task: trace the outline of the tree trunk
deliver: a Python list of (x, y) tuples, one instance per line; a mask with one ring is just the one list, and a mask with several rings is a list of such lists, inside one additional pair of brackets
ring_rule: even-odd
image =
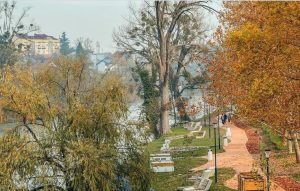
[(288, 134), (288, 133), (286, 129), (285, 128), (283, 135), (282, 142), (283, 146), (287, 146), (288, 138), (287, 140)]
[(297, 137), (297, 133), (298, 132), (294, 131), (292, 132), (292, 136), (294, 147), (296, 159), (296, 163), (300, 163), (300, 151), (298, 142)]
[(176, 103), (176, 107), (179, 114), (179, 111), (183, 112), (179, 117), (180, 121), (190, 121), (190, 119), (184, 106), (184, 100), (182, 99), (181, 92), (180, 93), (178, 86), (179, 88), (179, 74), (174, 75), (176, 76), (172, 76), (172, 78), (170, 80), (170, 86), (172, 86), (171, 91), (173, 92), (175, 101)]
[[(162, 17), (159, 12), (160, 10), (161, 12), (160, 7), (157, 13), (159, 18), (158, 17), (158, 21), (159, 29), (158, 27), (159, 33), (160, 56), (159, 71), (159, 77), (160, 97), (160, 132), (161, 134), (165, 134), (170, 131), (169, 122), (169, 91), (170, 93), (169, 86), (169, 72), (170, 72), (168, 56), (169, 50), (168, 42), (168, 38), (165, 37), (162, 31), (162, 29), (160, 25), (162, 20)], [(158, 3), (156, 4), (160, 6), (160, 2), (156, 2)]]
[(291, 140), (287, 140), (289, 141), (287, 142), (289, 154), (292, 154), (293, 153), (293, 149), (292, 142)]
[(161, 84), (160, 89), (161, 102), (160, 119), (160, 128), (161, 134), (165, 134), (170, 131), (169, 122), (169, 93), (168, 80), (167, 80)]
[(293, 148), (292, 139), (291, 132), (287, 131), (286, 133), (288, 134), (286, 134), (287, 138), (287, 143), (289, 154), (292, 154), (293, 152)]
[(204, 112), (203, 116), (204, 122), (203, 126), (206, 126), (207, 125), (206, 121), (206, 117), (209, 115), (207, 115), (208, 111), (207, 113), (206, 103), (204, 101)]
[(177, 119), (176, 106), (175, 96), (171, 96), (173, 97), (172, 103), (174, 118), (174, 124), (175, 122), (174, 126), (177, 126)]

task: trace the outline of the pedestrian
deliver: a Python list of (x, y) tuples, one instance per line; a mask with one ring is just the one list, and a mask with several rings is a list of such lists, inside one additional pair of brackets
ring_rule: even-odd
[(231, 113), (229, 111), (228, 116), (228, 122), (232, 121), (231, 120)]
[(225, 124), (228, 118), (226, 113), (224, 113), (224, 123), (222, 124)]
[(221, 117), (222, 124), (224, 125), (226, 121), (227, 117), (227, 116), (224, 112)]

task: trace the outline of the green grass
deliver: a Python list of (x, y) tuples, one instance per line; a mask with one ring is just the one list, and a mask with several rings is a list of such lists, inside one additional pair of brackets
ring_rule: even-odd
[(160, 138), (155, 140), (151, 142), (147, 145), (147, 151), (151, 154), (158, 153), (160, 152), (160, 148), (161, 148), (165, 140), (165, 138), (164, 137), (160, 137)]
[[(204, 146), (213, 147), (214, 143), (213, 129), (210, 130), (212, 130), (211, 134), (211, 138), (209, 138), (209, 132), (207, 127), (203, 127), (202, 130), (206, 130), (206, 134), (204, 138), (200, 139), (196, 139), (195, 137), (191, 137), (191, 143), (190, 141), (186, 141), (186, 138), (179, 139), (173, 140), (171, 142), (170, 147), (194, 146)], [(182, 127), (175, 127), (177, 128), (172, 128), (172, 132), (159, 138), (148, 144), (147, 149), (150, 154), (155, 153), (159, 153), (160, 149), (164, 142), (167, 137), (170, 137), (180, 135), (188, 135), (189, 131)], [(207, 149), (203, 148), (204, 149), (199, 149), (201, 150), (193, 153), (201, 153), (193, 156), (203, 156), (207, 154)], [(221, 146), (223, 143), (223, 136), (226, 132), (226, 130), (220, 129), (221, 139)], [(218, 144), (218, 139), (217, 142)]]
[(182, 158), (174, 159), (175, 166), (175, 170), (174, 172), (166, 173), (153, 173), (152, 180), (152, 188), (157, 191), (173, 191), (177, 189), (178, 187), (183, 186), (188, 186), (193, 185), (193, 183), (188, 181), (187, 178), (187, 173), (189, 169), (205, 164), (208, 161), (205, 159), (194, 157), (185, 157), (187, 158)]
[(218, 182), (216, 183), (214, 182), (214, 178), (216, 177), (212, 177), (209, 179), (213, 180), (213, 182), (210, 188), (210, 191), (236, 191), (233, 189), (229, 188), (224, 185), (225, 181), (231, 178), (235, 175), (235, 170), (231, 168), (222, 168), (218, 169)]
[(181, 152), (172, 154), (172, 156), (176, 158), (179, 157), (198, 157), (207, 155), (208, 150), (203, 148), (204, 149), (201, 149), (194, 151)]
[[(204, 127), (203, 126), (202, 131), (206, 131), (205, 137), (201, 139), (197, 139), (194, 137), (193, 136), (191, 142), (186, 141), (186, 138), (185, 138), (174, 140), (171, 142), (170, 147), (187, 146), (206, 146), (210, 147), (214, 145), (214, 137), (213, 128), (211, 128), (211, 138), (209, 138), (209, 131), (208, 127)], [(221, 129), (220, 128), (221, 140), (221, 146), (223, 143), (223, 135), (225, 135), (226, 131), (227, 130)], [(218, 144), (218, 139), (217, 142)]]
[(180, 135), (185, 135), (189, 134), (189, 131), (181, 126), (173, 128), (172, 128), (170, 133), (169, 133), (163, 136), (166, 137), (170, 137)]
[(297, 181), (300, 182), (300, 172), (299, 172), (295, 174), (293, 174), (293, 178)]
[(262, 126), (263, 134), (268, 138), (270, 142), (274, 145), (275, 149), (280, 150), (284, 150), (285, 148), (285, 147), (282, 142), (282, 138), (277, 134), (276, 133), (271, 131), (272, 130), (264, 126)]
[[(191, 151), (171, 154), (174, 160), (175, 166), (175, 171), (170, 173), (153, 173), (152, 180), (152, 187), (157, 191), (172, 191), (176, 190), (179, 186), (189, 186), (194, 183), (187, 181), (187, 174), (188, 170), (204, 164), (208, 161), (199, 157), (207, 155), (207, 148), (202, 148), (195, 151)], [(202, 139), (196, 139), (195, 137), (187, 138), (190, 139), (184, 138), (180, 139), (171, 141), (171, 146), (202, 146), (213, 147), (214, 141), (213, 130), (212, 133), (212, 137), (209, 139), (208, 128), (203, 128), (203, 130), (206, 130), (206, 136)], [(172, 128), (172, 132), (157, 139), (152, 142), (147, 146), (147, 150), (151, 153), (156, 153), (160, 152), (160, 149), (166, 138), (171, 136), (186, 135), (190, 132), (182, 127), (177, 128)], [(221, 136), (225, 135), (225, 130), (220, 129)], [(223, 152), (223, 148), (221, 150), (216, 152)]]
[(177, 128), (172, 128), (170, 133), (167, 134), (155, 140), (148, 144), (147, 149), (149, 153), (159, 153), (162, 146), (166, 138), (169, 137), (180, 135), (186, 135), (190, 132), (188, 130), (182, 127), (175, 127)]
[(281, 137), (275, 132), (271, 130), (268, 126), (261, 123), (260, 123), (253, 124), (253, 127), (258, 128), (262, 130), (262, 141), (260, 147), (261, 150), (263, 150), (266, 148), (278, 150), (286, 150), (286, 148), (283, 144), (283, 141)]

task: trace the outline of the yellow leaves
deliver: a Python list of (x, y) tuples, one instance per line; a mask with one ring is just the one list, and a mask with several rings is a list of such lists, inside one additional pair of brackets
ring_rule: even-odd
[(272, 99), (276, 94), (279, 90), (280, 87), (278, 81), (277, 83), (276, 79), (269, 77), (271, 76), (265, 75), (258, 78), (256, 78), (253, 82), (251, 87), (250, 88), (249, 95), (254, 98), (259, 99), (257, 100), (262, 99), (262, 101), (264, 101), (268, 99)]
[(100, 153), (97, 147), (92, 141), (85, 140), (74, 142), (70, 144), (72, 144), (72, 148), (68, 150), (69, 154), (68, 159), (70, 164), (74, 171), (80, 171), (81, 176), (76, 177), (74, 181), (74, 185), (77, 189), (82, 190), (86, 188), (81, 186), (83, 186), (80, 182), (84, 181), (88, 186), (91, 190), (96, 191), (100, 189), (98, 188), (103, 188), (111, 186), (111, 182), (107, 182), (101, 185), (98, 185), (99, 182), (106, 182), (101, 180), (105, 179), (109, 180), (113, 180), (116, 176), (114, 173), (114, 167), (113, 162), (117, 161), (117, 154), (112, 151), (115, 151), (109, 148), (110, 145), (106, 145), (107, 148), (103, 147)]
[[(128, 109), (125, 99), (126, 93), (118, 75), (110, 74), (101, 77), (88, 68), (88, 62), (75, 58), (60, 58), (49, 65), (33, 70), (22, 66), (8, 67), (2, 73), (0, 87), (0, 106), (23, 117), (13, 133), (0, 138), (0, 188), (8, 185), (8, 190), (14, 190), (15, 182), (14, 174), (20, 175), (18, 182), (27, 182), (34, 179), (35, 186), (45, 185), (63, 180), (70, 182), (70, 189), (83, 190), (97, 190), (105, 188), (114, 190), (116, 182), (117, 166), (124, 164), (118, 163), (121, 158), (132, 160), (121, 154), (116, 146), (121, 143), (133, 147), (127, 154), (136, 150), (141, 141), (132, 138), (136, 136), (129, 126), (124, 127), (124, 123), (120, 124), (126, 115)], [(129, 169), (123, 174), (128, 174), (133, 169)]]
[[(231, 3), (225, 3), (226, 10), (222, 15), (223, 28), (226, 29), (221, 50), (210, 68), (212, 75), (212, 87), (223, 97), (227, 97), (232, 96), (240, 111), (249, 118), (262, 120), (263, 119), (273, 125), (284, 124), (288, 121), (293, 128), (299, 128), (296, 121), (299, 110), (299, 100), (300, 80), (295, 80), (300, 73), (300, 52), (299, 45), (300, 30), (299, 26), (300, 20), (300, 4), (293, 2), (247, 2)], [(227, 91), (224, 87), (230, 85), (232, 91)], [(295, 117), (292, 121), (290, 116)], [(282, 116), (279, 118), (274, 116)]]
[(10, 134), (0, 139), (0, 154), (1, 158), (0, 163), (0, 188), (5, 188), (6, 186), (12, 190), (16, 189), (16, 186), (12, 182), (13, 176), (15, 179), (17, 170), (20, 177), (28, 176), (34, 169), (34, 161), (32, 160), (30, 152), (34, 149), (28, 144), (26, 144), (26, 140), (24, 138), (13, 135), (15, 134)]
[(259, 40), (264, 38), (264, 36), (260, 28), (256, 25), (249, 22), (246, 22), (245, 24), (238, 28), (233, 31), (229, 32), (228, 36), (228, 40), (231, 41), (241, 41), (244, 43), (250, 42), (254, 40)]
[(43, 93), (39, 89), (39, 85), (34, 79), (33, 73), (31, 69), (25, 69), (24, 66), (18, 65), (12, 67), (8, 67), (3, 71), (3, 75), (1, 79), (2, 83), (0, 85), (0, 95), (1, 93), (0, 104), (5, 108), (9, 108), (9, 110), (18, 111), (17, 112), (25, 117), (29, 120), (34, 121), (37, 115), (37, 111), (45, 104), (45, 98)]

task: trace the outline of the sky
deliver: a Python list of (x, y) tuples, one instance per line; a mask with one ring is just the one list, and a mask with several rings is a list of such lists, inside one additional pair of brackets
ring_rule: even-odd
[[(66, 32), (67, 36), (71, 41), (72, 44), (74, 45), (78, 38), (88, 38), (92, 40), (94, 44), (98, 41), (100, 44), (100, 48), (101, 52), (115, 51), (115, 45), (112, 38), (113, 31), (119, 29), (117, 28), (125, 24), (129, 14), (128, 8), (130, 3), (138, 6), (141, 4), (141, 0), (16, 0), (19, 13), (24, 8), (29, 7), (28, 17), (26, 18), (29, 22), (33, 22), (39, 26), (41, 30), (37, 33), (44, 33), (58, 38), (62, 32)], [(216, 23), (216, 18), (208, 18), (208, 22)]]

